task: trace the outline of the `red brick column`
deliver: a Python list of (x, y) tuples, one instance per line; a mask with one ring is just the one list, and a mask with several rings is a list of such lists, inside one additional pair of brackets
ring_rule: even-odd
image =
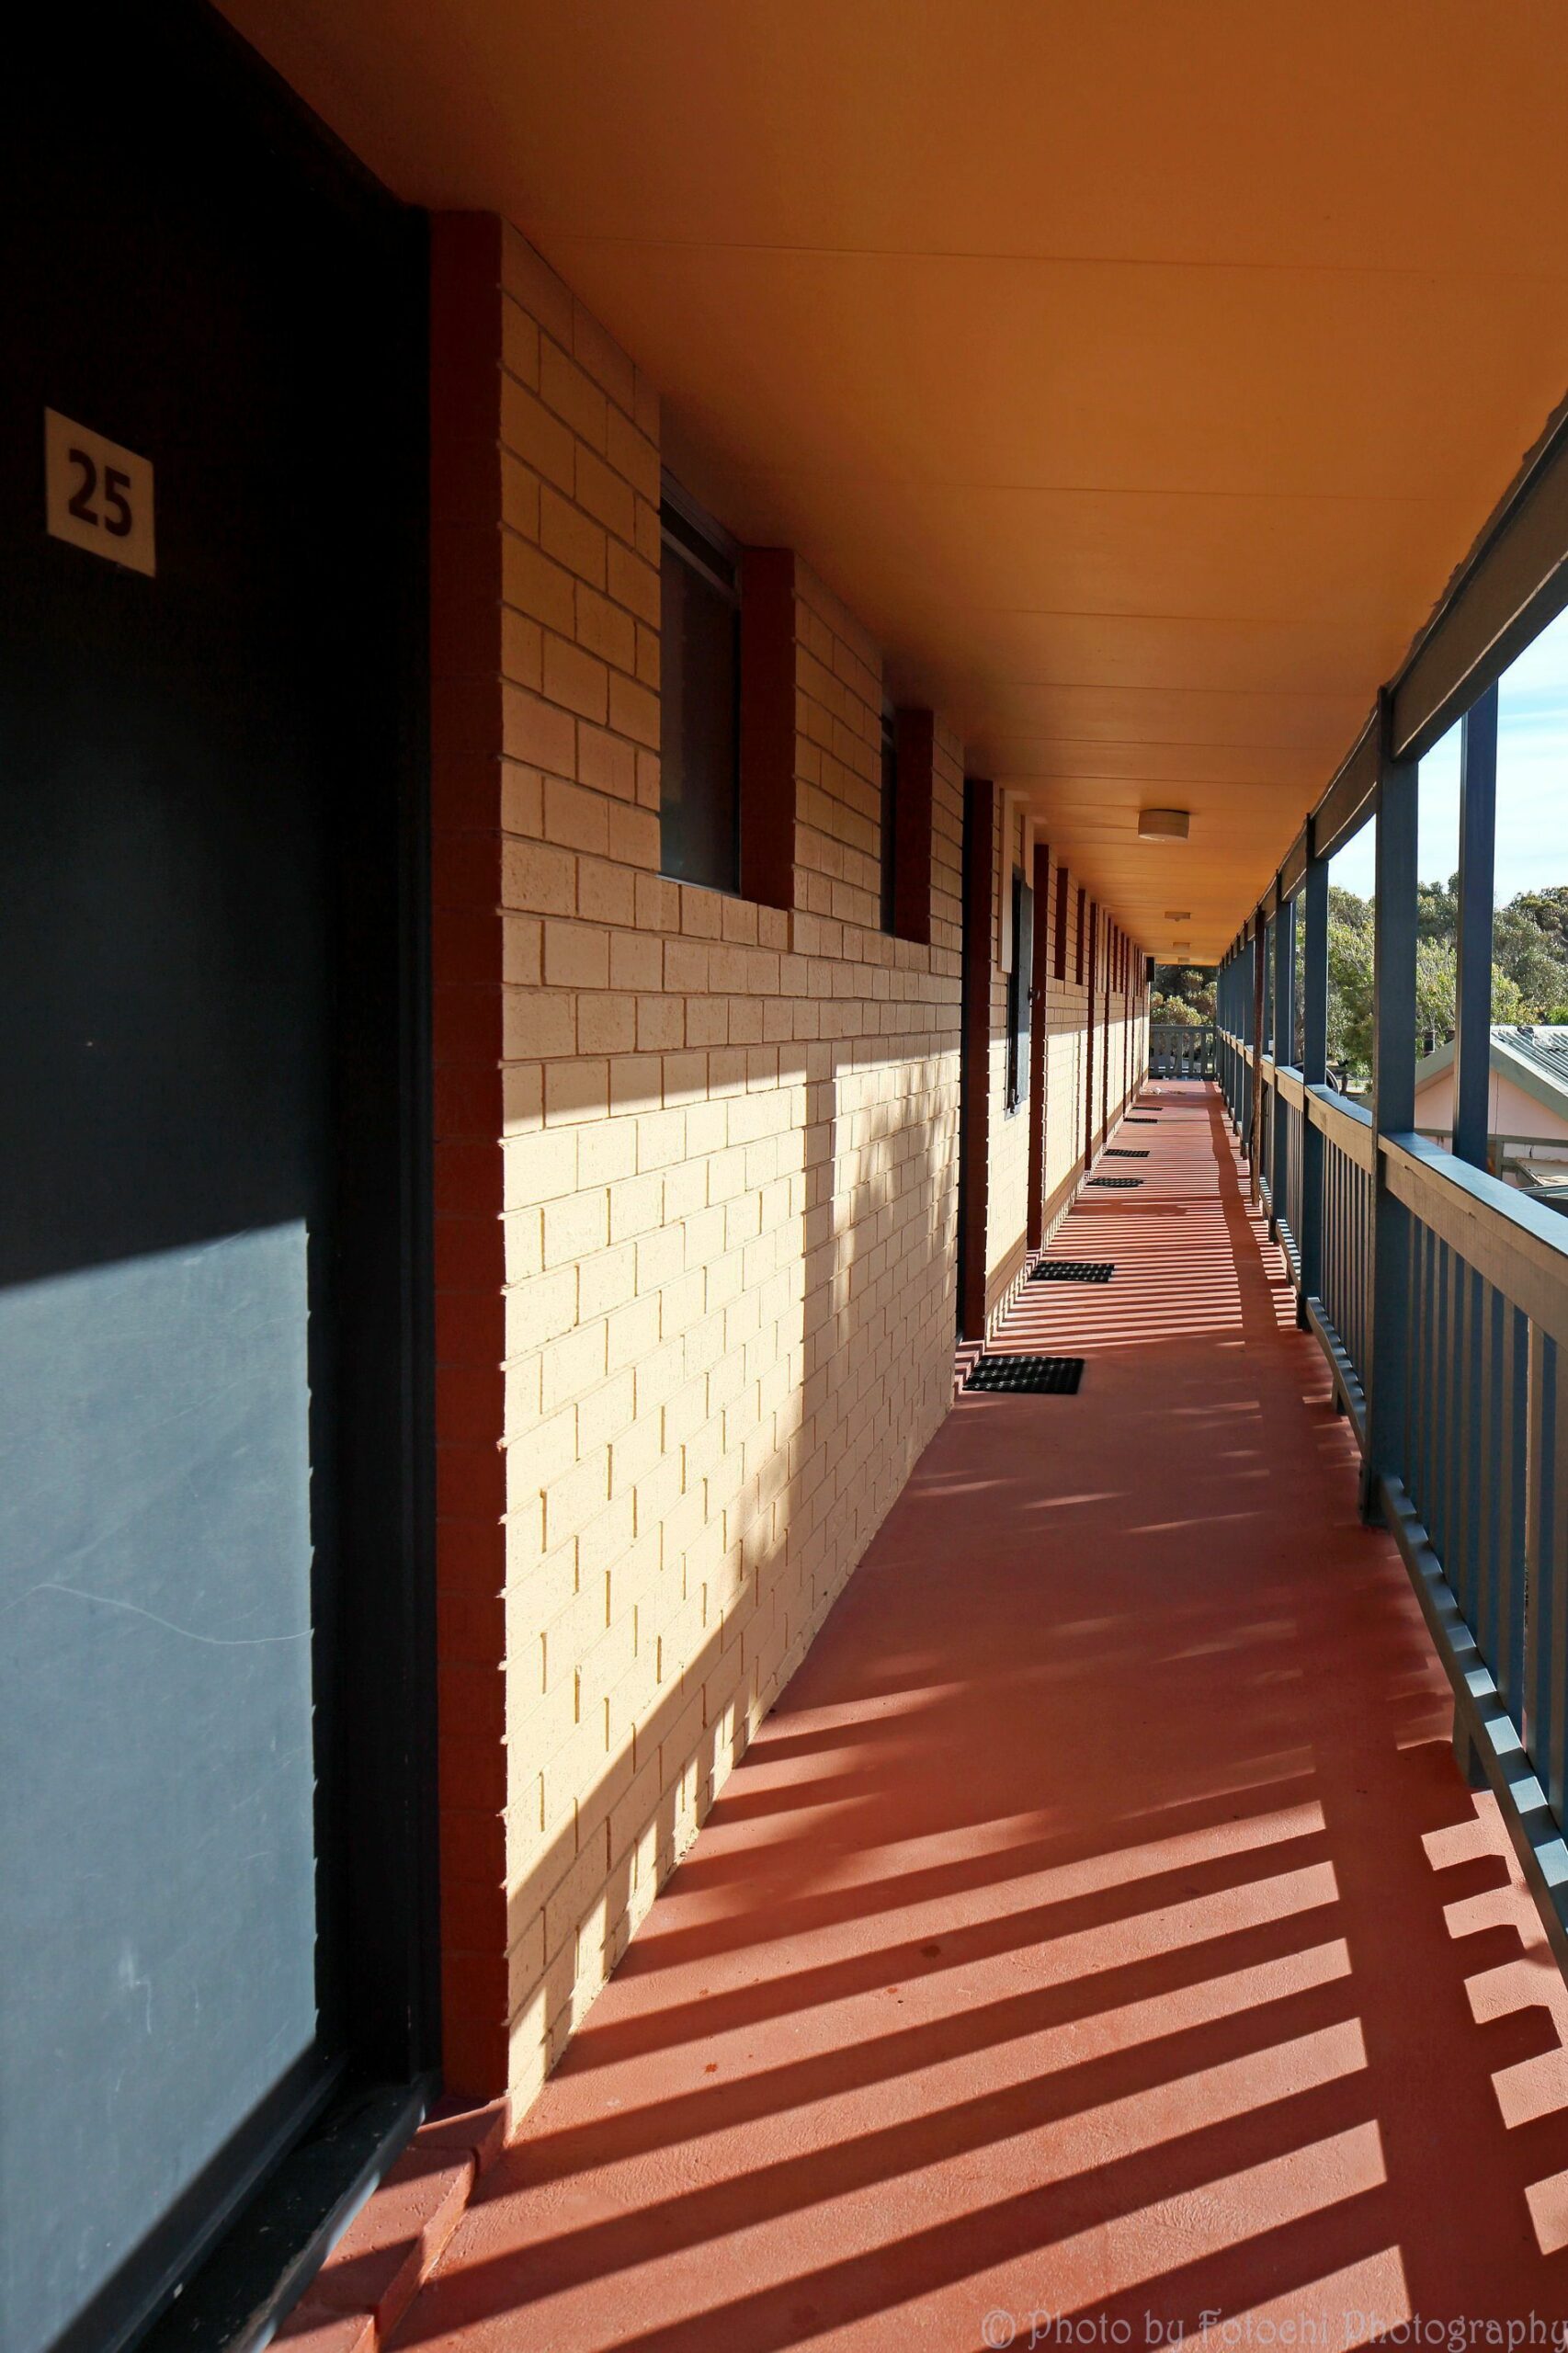
[(1040, 1248), (1044, 1238), (1046, 1135), (1048, 1077), (1048, 994), (1051, 966), (1051, 871), (1049, 845), (1035, 845), (1032, 881), (1036, 911), (1030, 1005), (1030, 1081), (1027, 1241), (1030, 1248)]
[(447, 2081), (481, 2097), (503, 2093), (507, 2084), (506, 1869), (505, 1618), (504, 1308), (501, 850), (501, 223), (487, 215), (453, 215), (433, 221), (431, 302), (432, 913), (437, 1460), (437, 1608), (443, 2047)]
[(962, 965), (962, 1018), (960, 1071), (960, 1229), (959, 1236), (960, 1328), (964, 1342), (982, 1342), (985, 1336), (990, 1139), (990, 1063), (993, 924), (996, 790), (992, 780), (966, 779)]

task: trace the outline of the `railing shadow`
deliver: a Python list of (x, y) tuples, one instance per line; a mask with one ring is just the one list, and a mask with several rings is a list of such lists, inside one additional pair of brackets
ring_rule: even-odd
[[(1202, 1119), (1161, 1111), (1159, 1181), (1194, 1212), (1184, 1223), (1075, 1211), (1056, 1247), (1118, 1259), (1102, 1302), (1020, 1302), (1013, 1324), (1052, 1313), (1092, 1360), (1078, 1400), (966, 1397), (926, 1452), (806, 1662), (751, 1746), (517, 2145), (500, 2165), (397, 2343), (479, 2349), (524, 2343), (752, 2353), (810, 2342), (978, 2346), (1009, 2315), (1018, 2341), (1176, 2342), (1247, 2320), (1256, 2342), (1371, 2343), (1421, 2315), (1524, 2321), (1568, 2303), (1568, 2008), (1495, 1821), (1452, 1769), (1444, 1686), (1392, 1544), (1358, 1521), (1350, 1448), (1312, 1342), (1279, 1316), (1280, 1277), (1210, 1097)], [(1166, 1260), (1197, 1222), (1213, 1230), (1179, 1286)], [(1141, 1344), (1119, 1296), (1123, 1268), (1144, 1290)]]

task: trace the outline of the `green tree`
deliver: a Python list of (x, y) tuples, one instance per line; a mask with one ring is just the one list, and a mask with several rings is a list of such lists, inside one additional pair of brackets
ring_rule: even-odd
[[(1491, 1018), (1496, 1024), (1568, 1018), (1568, 885), (1547, 891), (1522, 894), (1496, 912), (1494, 919)], [(1370, 1074), (1376, 904), (1332, 885), (1329, 893), (1329, 1060), (1357, 1075)], [(1453, 1037), (1457, 997), (1457, 874), (1448, 881), (1418, 885), (1416, 973), (1417, 1051), (1425, 1056)]]
[[(1446, 941), (1423, 939), (1417, 942), (1417, 1055), (1426, 1055), (1449, 1041), (1455, 1035), (1457, 997), (1457, 949)], [(1517, 984), (1500, 965), (1493, 963), (1490, 1017), (1494, 1024), (1528, 1020)]]
[(1327, 932), (1328, 995), (1327, 1050), (1329, 1063), (1358, 1075), (1369, 1073), (1371, 1054), (1375, 914), (1372, 904), (1337, 886), (1330, 885)]
[(1199, 1023), (1212, 1021), (1215, 1017), (1215, 974), (1212, 968), (1188, 965), (1156, 965), (1152, 993), (1170, 1001), (1181, 1001), (1190, 1009), (1192, 1020)]
[(1418, 939), (1452, 945), (1457, 941), (1459, 874), (1455, 872), (1446, 884), (1437, 881), (1418, 883), (1416, 920)]
[[(1537, 906), (1553, 917), (1559, 910), (1545, 893), (1522, 894), (1494, 913), (1493, 929), (1493, 958), (1517, 985), (1527, 1020), (1544, 1018), (1548, 1008), (1568, 998), (1568, 958), (1559, 944), (1559, 933), (1538, 919)], [(1528, 902), (1532, 895), (1536, 908)]]
[(1457, 995), (1457, 952), (1451, 942), (1437, 937), (1418, 937), (1416, 954), (1416, 1056), (1427, 1055), (1454, 1034)]
[[(1568, 884), (1518, 894), (1494, 915), (1491, 1017), (1494, 1023), (1568, 1022)], [(1370, 1074), (1376, 903), (1332, 884), (1328, 895), (1328, 1059), (1358, 1078)], [(1417, 885), (1416, 1050), (1425, 1056), (1454, 1036), (1457, 992), (1458, 876)], [(1297, 924), (1297, 1001), (1304, 984), (1304, 929)]]
[(1568, 969), (1568, 885), (1554, 885), (1542, 890), (1519, 893), (1511, 904), (1511, 908), (1528, 915), (1545, 937), (1554, 956)]

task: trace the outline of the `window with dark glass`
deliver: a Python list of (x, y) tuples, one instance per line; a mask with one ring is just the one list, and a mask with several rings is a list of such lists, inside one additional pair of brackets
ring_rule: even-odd
[(1019, 868), (1014, 868), (1012, 881), (1012, 967), (1008, 976), (1006, 1079), (1006, 1108), (1009, 1113), (1017, 1109), (1028, 1096), (1030, 1059), (1030, 1017), (1033, 959), (1033, 892)]
[(896, 733), (892, 713), (884, 710), (881, 726), (881, 927), (886, 934), (896, 932), (896, 852), (898, 772)]
[(739, 729), (740, 597), (739, 551), (666, 477), (661, 508), (662, 560), (661, 703), (661, 869), (671, 878), (733, 892), (738, 891), (740, 876)]

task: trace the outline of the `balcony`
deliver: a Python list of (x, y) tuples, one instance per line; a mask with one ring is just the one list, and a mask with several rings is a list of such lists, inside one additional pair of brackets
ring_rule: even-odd
[(0, 2039), (1, 2353), (380, 2353), (404, 2348), (1431, 2345), (1568, 2347), (1568, 1381), (1567, 1160), (1568, 750), (1568, 18), (1538, 7), (1146, 6), (498, 7), (493, 0), (163, 0), (44, 23), (14, 75), (6, 631), (7, 1068), (3, 1886), (16, 1896)]
[[(1321, 1097), (1334, 1311), (1352, 1336), (1332, 1366), (1299, 1319), (1297, 1227), (1253, 1204), (1231, 1105), (1212, 1085), (1153, 1084), (1119, 1142), (1150, 1154), (1137, 1191), (1085, 1191), (1047, 1256), (1114, 1263), (1108, 1283), (1028, 1283), (995, 1345), (1085, 1358), (1076, 1398), (962, 1397), (512, 2147), (495, 2165), (394, 2342), (427, 2353), (490, 2353), (524, 2344), (757, 2352), (790, 2344), (1394, 2343), (1414, 2318), (1555, 2324), (1568, 2293), (1568, 1999), (1497, 1796), (1469, 1790), (1451, 1760), (1452, 1688), (1401, 1557), (1414, 1539), (1365, 1525), (1358, 1507), (1356, 1267), (1348, 1206), (1366, 1176), (1365, 1123)], [(1522, 1784), (1472, 1649), (1464, 1723)], [(1427, 1202), (1443, 1180), (1407, 1148), (1396, 1180)], [(1458, 1393), (1421, 1425), (1437, 1432), (1464, 1409)], [(1270, 1099), (1300, 1098), (1288, 1074), (1266, 1074)]]

